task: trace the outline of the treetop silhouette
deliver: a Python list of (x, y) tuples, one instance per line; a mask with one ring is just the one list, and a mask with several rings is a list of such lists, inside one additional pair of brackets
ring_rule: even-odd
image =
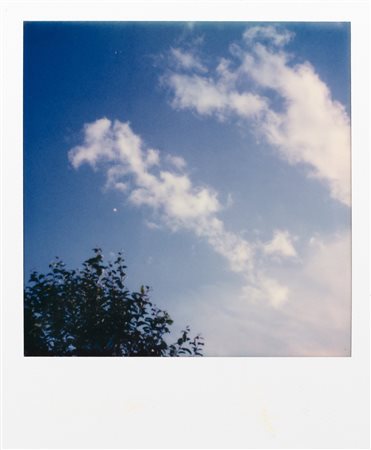
[(156, 307), (149, 299), (149, 286), (141, 286), (139, 292), (130, 292), (125, 285), (126, 269), (122, 253), (118, 253), (116, 260), (105, 265), (101, 249), (94, 248), (92, 257), (86, 260), (80, 270), (69, 270), (59, 258), (49, 266), (50, 270), (47, 274), (32, 273), (24, 294), (24, 356), (202, 356), (203, 339), (199, 334), (191, 339), (188, 325), (174, 344), (169, 344), (165, 338), (170, 334), (170, 326), (174, 323), (167, 312)]

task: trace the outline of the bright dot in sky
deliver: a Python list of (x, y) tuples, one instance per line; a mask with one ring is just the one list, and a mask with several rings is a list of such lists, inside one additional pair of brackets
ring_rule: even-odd
[(113, 212), (117, 212), (117, 208), (113, 208)]

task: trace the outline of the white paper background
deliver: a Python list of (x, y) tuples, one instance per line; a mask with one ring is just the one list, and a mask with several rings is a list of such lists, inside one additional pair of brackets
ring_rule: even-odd
[[(1, 109), (2, 254), (2, 302), (3, 448), (330, 448), (364, 448), (369, 446), (369, 358), (368, 233), (369, 227), (368, 170), (369, 134), (368, 89), (369, 71), (368, 2), (254, 2), (177, 2), (137, 1), (132, 3), (82, 3), (32, 2), (3, 4), (1, 29), (2, 33), (1, 60), (2, 76)], [(352, 358), (200, 358), (149, 359), (133, 358), (23, 358), (23, 309), (22, 138), (23, 24), (24, 20), (113, 20), (304, 21), (351, 21), (352, 59), (352, 92), (353, 248), (353, 291)]]

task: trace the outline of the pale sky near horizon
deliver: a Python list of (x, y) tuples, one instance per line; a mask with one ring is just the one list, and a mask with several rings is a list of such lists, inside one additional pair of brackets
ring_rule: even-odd
[(108, 260), (122, 249), (128, 266), (128, 286), (137, 290), (141, 284), (150, 284), (152, 301), (172, 315), (176, 331), (189, 324), (194, 334), (199, 332), (206, 338), (205, 354), (212, 356), (348, 356), (350, 352), (351, 311), (350, 50), (350, 25), (346, 23), (103, 23), (25, 23), (24, 96), (25, 244), (25, 279), (33, 269), (44, 271), (57, 254), (70, 266), (77, 267), (90, 255), (93, 247), (100, 246)]

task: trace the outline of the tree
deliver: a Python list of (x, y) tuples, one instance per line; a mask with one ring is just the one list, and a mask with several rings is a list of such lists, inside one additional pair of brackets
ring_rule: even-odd
[(173, 322), (168, 313), (154, 306), (149, 299), (149, 286), (142, 286), (139, 292), (131, 292), (125, 287), (126, 268), (122, 254), (120, 252), (115, 261), (104, 264), (102, 250), (96, 248), (92, 257), (84, 262), (81, 270), (68, 270), (60, 259), (49, 265), (50, 271), (46, 275), (32, 272), (29, 283), (24, 292), (24, 351), (27, 356), (202, 356), (203, 339), (199, 334), (191, 339), (188, 325), (183, 331), (175, 343), (169, 345), (165, 339)]

